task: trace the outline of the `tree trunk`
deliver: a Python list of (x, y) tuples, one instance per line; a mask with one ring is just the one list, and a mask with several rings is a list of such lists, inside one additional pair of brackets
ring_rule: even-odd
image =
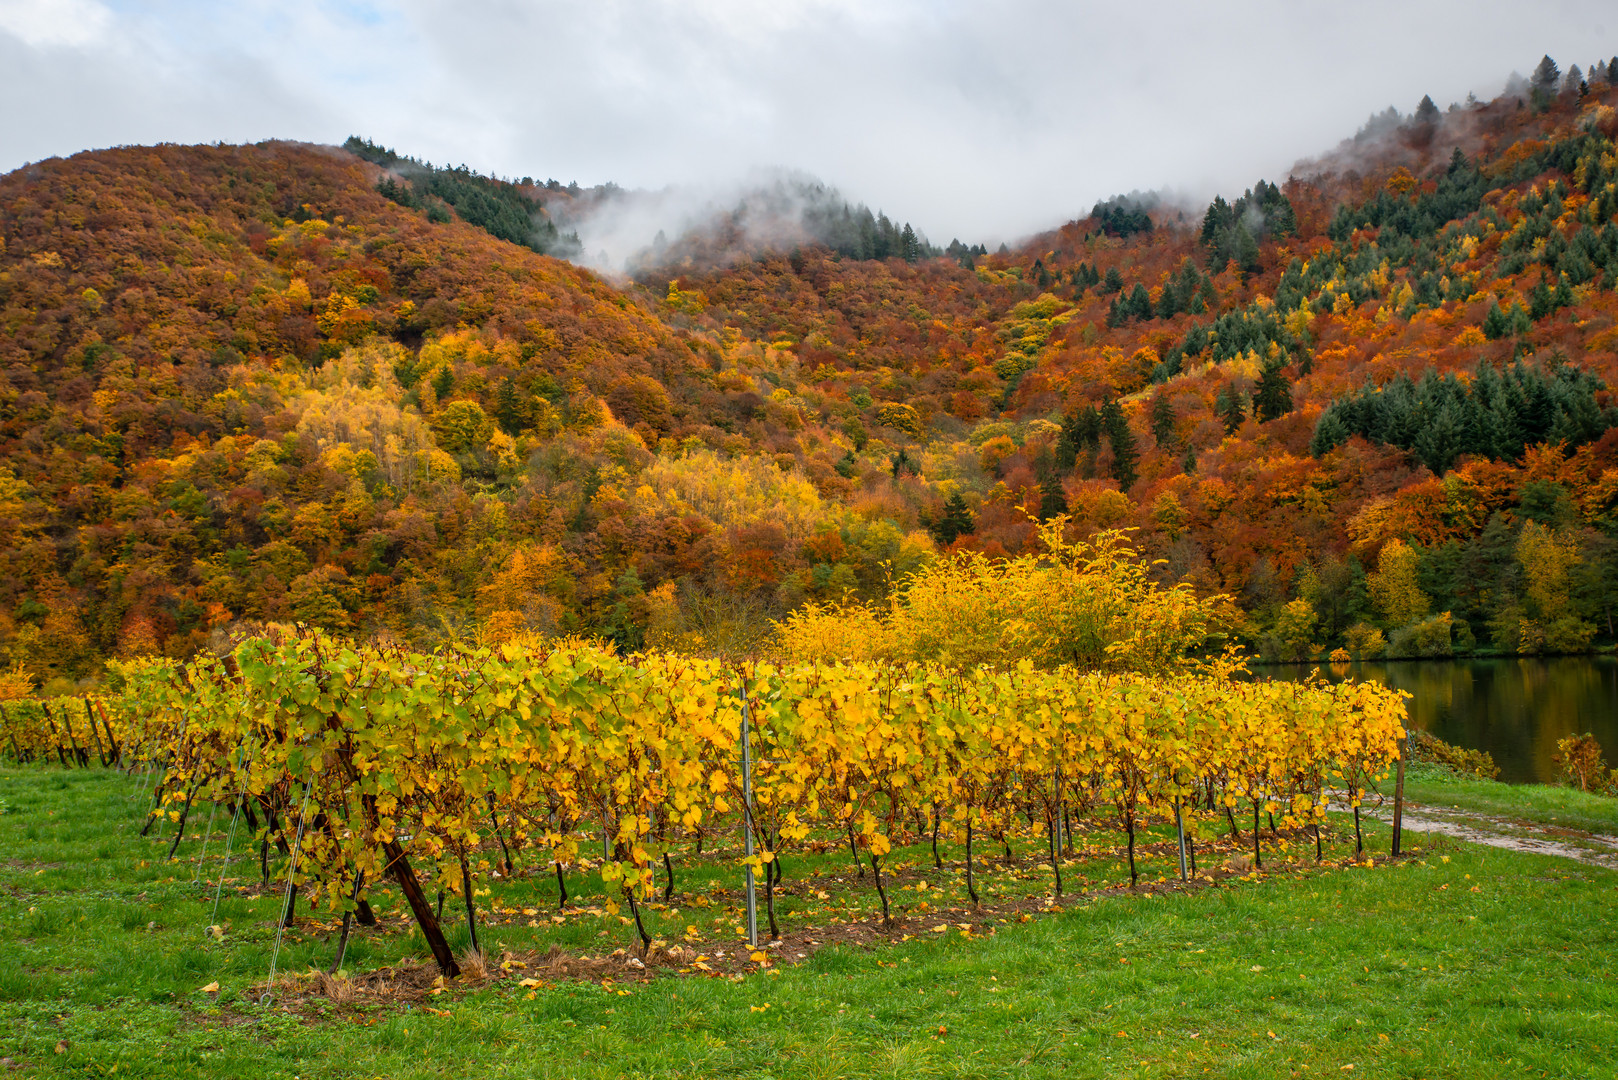
[(1059, 899), (1063, 896), (1063, 889), (1059, 863), (1058, 841), (1059, 821), (1054, 810), (1048, 814), (1048, 845), (1051, 865), (1053, 870), (1055, 897)]
[(966, 856), (966, 885), (970, 900), (976, 909), (979, 905), (979, 898), (975, 888), (973, 864), (973, 832), (971, 819), (969, 810), (966, 826), (965, 836)]
[(85, 711), (87, 725), (94, 740), (98, 759), (104, 767), (110, 763), (106, 751), (101, 742), (100, 735), (95, 723), (95, 719), (92, 713), (88, 699), (80, 699)]
[(193, 786), (187, 796), (183, 807), (175, 836), (168, 854), (168, 858), (173, 858), (182, 839), (187, 821), (189, 811), (197, 787)]
[[(71, 730), (71, 718), (64, 713), (63, 727), (74, 759), (81, 767), (87, 765), (87, 754), (80, 749)], [(47, 704), (42, 701), (41, 706), (42, 710), (51, 724), (54, 733), (55, 725), (54, 715)]]
[(675, 895), (675, 873), (668, 851), (664, 850), (663, 857), (666, 874), (666, 880), (664, 892), (664, 903), (673, 903)]
[(781, 936), (778, 929), (774, 903), (774, 874), (772, 868), (774, 864), (774, 860), (770, 863), (766, 864), (765, 889), (766, 909), (771, 941), (779, 941)]
[(856, 867), (858, 878), (863, 879), (864, 873), (863, 865), (858, 855), (851, 819), (847, 824), (847, 835), (850, 851)]
[(1256, 798), (1254, 804), (1254, 823), (1253, 848), (1255, 863), (1255, 868), (1262, 868), (1259, 831), (1260, 823), (1260, 805)]
[(1239, 845), (1241, 841), (1239, 830), (1235, 822), (1232, 808), (1228, 804), (1225, 808), (1230, 831), (1233, 840)]
[(943, 868), (938, 849), (938, 838), (941, 825), (941, 817), (936, 807), (933, 816), (933, 823), (931, 833), (931, 847), (936, 869), (940, 870)]
[(474, 952), (481, 952), (477, 934), (475, 900), (473, 892), (473, 883), (464, 851), (457, 849), (463, 886), (463, 890), (471, 947)]
[(568, 898), (568, 894), (565, 886), (565, 882), (562, 864), (558, 860), (554, 864), (559, 891), (558, 910), (563, 908)]
[(1360, 806), (1354, 805), (1354, 814), (1356, 845), (1356, 855), (1363, 854), (1363, 840), (1361, 824)]
[[(447, 978), (456, 978), (461, 971), (444, 937), (441, 927), (401, 846), (396, 839), (390, 839), (383, 846), (388, 868), (392, 872), (443, 975)], [(365, 795), (363, 801), (368, 824), (374, 831), (377, 819), (375, 795)]]
[[(283, 929), (290, 927), (293, 923), (295, 918), (295, 912), (298, 896), (298, 887), (295, 880), (289, 883), (286, 904), (281, 916), (280, 925)], [(289, 862), (288, 873), (292, 875), (293, 869)]]
[(115, 737), (103, 705), (98, 701), (96, 707), (107, 735), (109, 748), (113, 761), (121, 761), (121, 748)]
[(888, 929), (891, 925), (889, 904), (882, 881), (878, 856), (873, 852), (870, 857), (876, 886), (882, 906), (882, 924), (884, 929)]
[(624, 891), (632, 912), (634, 922), (641, 944), (641, 955), (645, 956), (652, 942), (652, 938), (644, 927), (639, 909), (632, 888), (625, 886)]
[(1135, 825), (1133, 813), (1127, 810), (1124, 815), (1127, 834), (1127, 841), (1128, 859), (1131, 877), (1131, 888), (1135, 887), (1138, 881), (1138, 873), (1135, 855)]
[[(327, 975), (334, 975), (340, 970), (342, 962), (346, 954), (346, 949), (356, 911), (346, 911), (344, 917), (343, 924), (336, 954), (332, 963), (327, 971)], [(353, 901), (360, 903), (359, 894), (363, 886), (363, 873), (357, 873), (352, 896)], [(372, 920), (374, 924), (374, 915)]]
[(505, 872), (508, 877), (512, 875), (514, 868), (513, 862), (492, 808), (490, 812), (490, 820), (502, 852)]

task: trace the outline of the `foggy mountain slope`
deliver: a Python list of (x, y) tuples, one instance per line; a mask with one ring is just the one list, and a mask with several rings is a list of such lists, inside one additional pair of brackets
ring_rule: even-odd
[[(1602, 78), (1383, 124), (1315, 161), (1200, 206), (1134, 195), (996, 254), (836, 248), (771, 228), (839, 198), (759, 197), (754, 211), (669, 237), (630, 277), (606, 277), (536, 251), (568, 236), (616, 192), (494, 181), (466, 170), (406, 195), (378, 157), (304, 145), (126, 148), (43, 162), (0, 178), (0, 659), (70, 685), (120, 653), (192, 650), (244, 620), (290, 620), (427, 641), (528, 630), (598, 634), (624, 647), (746, 639), (804, 600), (879, 599), (907, 569), (947, 548), (1015, 553), (1032, 540), (1031, 518), (1070, 513), (1076, 533), (1127, 525), (1164, 576), (1238, 597), (1245, 641), (1269, 654), (1366, 642), (1374, 631), (1407, 648), (1538, 648), (1612, 634), (1604, 575), (1618, 575), (1618, 415), (1610, 388), (1618, 377), (1618, 92)], [(1523, 576), (1522, 544), (1559, 545), (1567, 579), (1548, 591)], [(1423, 605), (1390, 610), (1372, 585), (1407, 560)], [(555, 230), (523, 231), (539, 213)]]

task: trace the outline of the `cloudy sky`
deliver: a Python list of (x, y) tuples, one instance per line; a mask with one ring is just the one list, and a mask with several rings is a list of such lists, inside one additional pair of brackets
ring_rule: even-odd
[(1078, 0), (582, 0), (273, 0), (0, 0), (0, 171), (42, 158), (117, 144), (297, 139), (335, 143), (356, 132), (426, 159), (500, 173), (645, 187), (724, 184), (763, 167), (805, 170), (921, 228), (936, 242), (1010, 239), (1073, 217), (1100, 197), (1137, 188), (1171, 187), (1197, 197), (1283, 176), (1293, 161), (1328, 149), (1390, 103), (1407, 114), (1425, 92), (1443, 106), (1472, 92), (1492, 98), (1512, 70), (1527, 72), (1547, 50), (1565, 67), (1618, 53), (1618, 9), (1608, 0), (1426, 2), (1417, 0), (1094, 3)]

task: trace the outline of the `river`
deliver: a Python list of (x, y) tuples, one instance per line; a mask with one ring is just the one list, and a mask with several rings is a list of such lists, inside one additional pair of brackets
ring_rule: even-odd
[[(1618, 765), (1618, 658), (1603, 655), (1547, 658), (1524, 657), (1414, 661), (1365, 662), (1320, 666), (1321, 675), (1334, 681), (1344, 678), (1373, 679), (1413, 694), (1408, 706), (1412, 724), (1454, 745), (1490, 752), (1500, 769), (1502, 781), (1554, 783), (1557, 773), (1553, 758), (1559, 738), (1588, 731), (1600, 742), (1610, 765)], [(1300, 679), (1308, 676), (1314, 665), (1254, 665), (1256, 678)]]

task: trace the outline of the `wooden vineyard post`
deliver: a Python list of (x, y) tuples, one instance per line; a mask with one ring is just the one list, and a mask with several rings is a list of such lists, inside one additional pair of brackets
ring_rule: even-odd
[(1402, 815), (1405, 772), (1405, 744), (1401, 743), (1397, 766), (1392, 833), (1391, 854), (1396, 857), (1401, 854)]

